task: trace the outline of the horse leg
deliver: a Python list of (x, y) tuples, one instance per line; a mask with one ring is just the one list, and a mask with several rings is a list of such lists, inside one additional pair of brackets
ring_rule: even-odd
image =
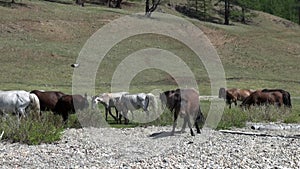
[(227, 99), (227, 104), (229, 105), (229, 109), (231, 109), (231, 100)]
[(234, 103), (236, 107), (237, 105), (237, 100), (234, 100)]
[(111, 111), (111, 107), (109, 107), (108, 110), (109, 114), (112, 116), (115, 121), (117, 121), (117, 117), (114, 116)]
[(134, 120), (134, 118), (133, 111), (130, 111), (132, 119), (130, 120)]
[(184, 120), (187, 121), (188, 125), (189, 129), (190, 127), (191, 136), (195, 136), (195, 134), (194, 134), (190, 120), (190, 116), (188, 115), (187, 114)]
[(105, 108), (105, 120), (107, 121), (108, 112), (108, 108), (106, 106)]
[(174, 115), (173, 128), (171, 132), (171, 135), (174, 135), (176, 126), (177, 126), (177, 120), (179, 112), (180, 111), (176, 111), (175, 109)]
[(187, 122), (187, 120), (185, 118), (184, 121), (181, 131), (181, 133), (184, 133), (185, 131), (186, 126)]
[(126, 126), (129, 122), (128, 117), (128, 110), (124, 111), (123, 110), (123, 114), (125, 121)]
[(122, 124), (122, 120), (121, 122), (122, 118), (122, 112), (120, 113), (119, 114), (117, 124), (119, 121), (121, 125)]
[(117, 108), (115, 106), (116, 118), (116, 119), (118, 125), (119, 114)]
[(66, 123), (68, 119), (68, 112), (63, 112), (62, 114), (63, 122)]
[(204, 117), (202, 112), (200, 108), (200, 105), (199, 107), (199, 111), (194, 124), (196, 128), (198, 134), (202, 133), (201, 132), (199, 127), (199, 123), (202, 123), (200, 124), (204, 123)]

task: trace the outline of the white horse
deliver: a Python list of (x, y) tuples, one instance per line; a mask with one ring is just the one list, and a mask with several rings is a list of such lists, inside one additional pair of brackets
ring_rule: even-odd
[(147, 93), (147, 96), (149, 100), (148, 109), (151, 108), (151, 110), (155, 113), (159, 112), (158, 111), (158, 103), (157, 98), (154, 94), (150, 93)]
[[(128, 123), (128, 112), (130, 111), (132, 115), (132, 120), (133, 118), (133, 112), (137, 110), (142, 109), (145, 113), (146, 111), (147, 118), (149, 118), (149, 104), (156, 112), (157, 108), (157, 101), (154, 95), (150, 93), (147, 94), (143, 93), (139, 93), (137, 94), (126, 94), (122, 95), (119, 99), (116, 99), (116, 104), (115, 104), (117, 109), (120, 113), (121, 115), (125, 117), (125, 123)], [(120, 115), (119, 120), (121, 123), (121, 117)]]
[(39, 100), (37, 96), (28, 92), (21, 90), (16, 90), (12, 91), (0, 91), (0, 113), (4, 114), (11, 113), (18, 115), (18, 117), (23, 116), (21, 117), (26, 117), (27, 113), (28, 115), (30, 111), (31, 110), (35, 111), (39, 113), (40, 111), (40, 107)]
[[(116, 93), (105, 93), (101, 94), (98, 96), (94, 96), (92, 99), (92, 108), (95, 109), (97, 104), (100, 103), (104, 105), (105, 109), (105, 118), (107, 122), (107, 118), (108, 112), (117, 122), (118, 120), (118, 109), (117, 111), (115, 104), (116, 106), (116, 99), (119, 99), (122, 95), (127, 94), (129, 93), (127, 92), (118, 92)], [(114, 107), (116, 111), (116, 116), (112, 115), (111, 110), (112, 107)]]

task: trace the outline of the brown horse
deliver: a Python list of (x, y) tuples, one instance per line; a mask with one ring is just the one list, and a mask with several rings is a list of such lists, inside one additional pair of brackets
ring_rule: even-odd
[(263, 92), (260, 90), (258, 90), (254, 92), (249, 96), (245, 99), (244, 100), (240, 106), (242, 107), (246, 107), (249, 109), (251, 105), (254, 106), (271, 105), (275, 105), (279, 107), (283, 104), (283, 96), (280, 92), (276, 91), (272, 92)]
[(290, 95), (290, 93), (284, 90), (280, 89), (263, 89), (262, 92), (272, 92), (270, 93), (276, 92), (280, 92), (282, 94), (282, 98), (284, 106), (290, 108), (292, 107)]
[(191, 123), (190, 119), (191, 117), (194, 122), (195, 127), (196, 126), (197, 133), (201, 133), (199, 128), (198, 123), (203, 123), (204, 119), (203, 115), (200, 108), (199, 101), (199, 96), (198, 92), (194, 89), (175, 89), (177, 90), (165, 91), (166, 92), (160, 94), (160, 98), (163, 104), (165, 104), (169, 110), (173, 113), (174, 113), (174, 117), (173, 128), (171, 134), (174, 135), (175, 129), (176, 128), (178, 115), (183, 118), (184, 118), (184, 123), (182, 127), (182, 133), (185, 129), (187, 123), (192, 136), (195, 136), (194, 132), (193, 132)]
[(29, 93), (34, 93), (38, 98), (40, 102), (40, 110), (43, 111), (54, 111), (56, 103), (57, 103), (58, 99), (65, 95), (65, 94), (59, 91), (44, 91), (34, 90)]
[(229, 108), (231, 108), (231, 104), (234, 103), (236, 107), (237, 105), (237, 101), (242, 101), (249, 96), (250, 96), (250, 94), (254, 92), (254, 90), (244, 89), (231, 88), (231, 89), (220, 88), (219, 91), (219, 98), (224, 98), (229, 106)]
[(63, 95), (58, 101), (55, 107), (55, 108), (54, 112), (57, 114), (62, 115), (63, 121), (66, 122), (68, 118), (69, 114), (69, 113), (73, 114), (78, 110), (82, 110), (86, 108), (88, 108), (89, 104), (87, 100), (87, 96), (84, 97), (80, 95)]

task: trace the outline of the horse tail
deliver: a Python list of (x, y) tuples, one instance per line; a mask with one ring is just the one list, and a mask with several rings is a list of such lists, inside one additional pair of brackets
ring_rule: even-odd
[(199, 109), (196, 117), (196, 121), (195, 122), (199, 124), (200, 122), (200, 124), (204, 124), (205, 118), (204, 120), (204, 116), (201, 110), (201, 108), (199, 105)]
[(150, 103), (149, 103), (154, 110), (155, 113), (159, 112), (158, 111), (158, 103), (156, 98), (157, 97), (152, 94), (150, 93), (148, 94), (149, 100)]
[(149, 103), (151, 98), (150, 99), (149, 95), (146, 95), (145, 100), (145, 104), (143, 108), (145, 111), (148, 110)]
[(289, 92), (285, 92), (281, 94), (283, 95), (283, 101), (284, 105), (285, 105), (290, 108), (292, 107), (290, 96), (290, 93)]

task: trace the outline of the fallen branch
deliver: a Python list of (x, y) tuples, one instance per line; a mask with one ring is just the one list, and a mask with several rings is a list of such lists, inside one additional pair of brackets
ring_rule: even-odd
[(269, 134), (264, 133), (250, 132), (237, 131), (227, 130), (218, 130), (223, 133), (233, 134), (246, 135), (255, 136), (270, 137), (275, 137), (290, 138), (295, 138), (300, 139), (300, 134), (298, 135), (285, 135)]
[(300, 125), (292, 125), (294, 126), (290, 125), (253, 125), (252, 124), (251, 129), (256, 130), (294, 130), (299, 131), (300, 129)]
[(4, 129), (0, 136), (0, 141), (2, 138), (4, 133)]

